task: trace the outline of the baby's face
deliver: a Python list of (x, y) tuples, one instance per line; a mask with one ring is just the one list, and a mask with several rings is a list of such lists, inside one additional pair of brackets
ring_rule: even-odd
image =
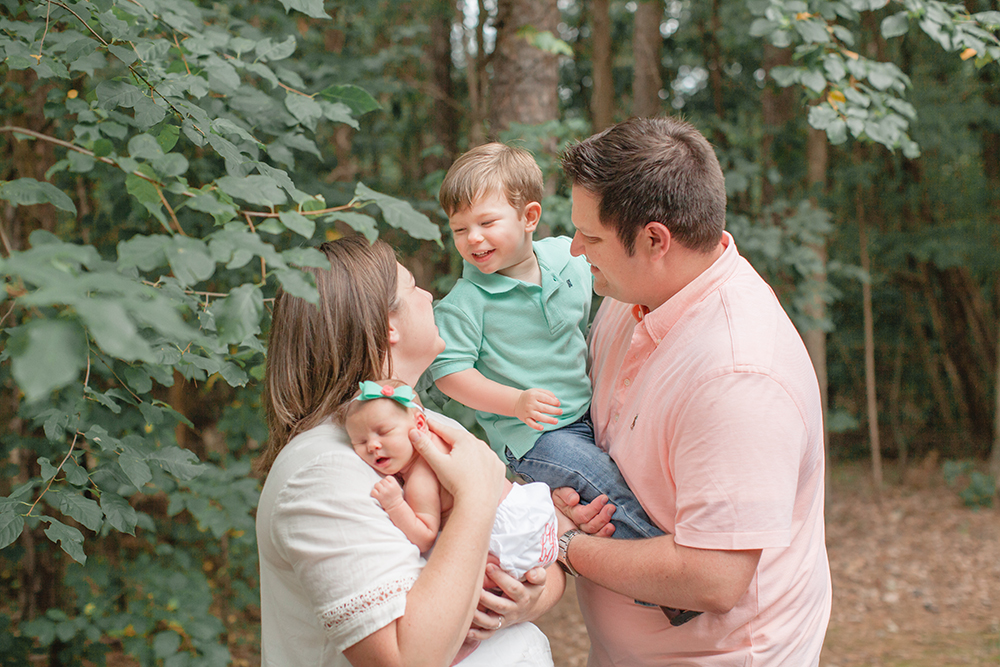
[(345, 426), (353, 448), (364, 461), (382, 475), (393, 475), (407, 469), (416, 457), (416, 453), (409, 438), (409, 431), (416, 427), (416, 421), (410, 411), (397, 404), (393, 400), (380, 398), (363, 402), (346, 420)]

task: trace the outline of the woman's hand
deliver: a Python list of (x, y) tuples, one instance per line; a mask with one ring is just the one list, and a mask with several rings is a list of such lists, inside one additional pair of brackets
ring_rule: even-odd
[(414, 447), (433, 470), (442, 486), (459, 502), (460, 497), (487, 503), (494, 512), (500, 500), (505, 480), (505, 466), (487, 445), (467, 432), (428, 420), (430, 433), (411, 428), (409, 435)]
[[(480, 602), (474, 614), (472, 626), (467, 635), (469, 639), (483, 640), (491, 636), (502, 627), (508, 627), (518, 623), (534, 620), (548, 609), (551, 605), (544, 602), (543, 593), (545, 592), (548, 573), (541, 567), (534, 568), (527, 573), (523, 582), (513, 578), (493, 563), (487, 564), (486, 573), (500, 588), (504, 594), (498, 595), (484, 589), (480, 594)], [(552, 602), (559, 600), (557, 594)], [(561, 576), (560, 572), (551, 576)], [(558, 587), (561, 595), (562, 588)]]

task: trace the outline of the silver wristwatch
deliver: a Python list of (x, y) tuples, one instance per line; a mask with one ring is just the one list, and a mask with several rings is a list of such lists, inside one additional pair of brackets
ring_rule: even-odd
[(567, 555), (567, 551), (571, 540), (581, 532), (577, 529), (570, 529), (561, 535), (558, 539), (558, 552), (557, 561), (563, 570), (571, 576), (576, 577), (580, 575), (571, 564)]

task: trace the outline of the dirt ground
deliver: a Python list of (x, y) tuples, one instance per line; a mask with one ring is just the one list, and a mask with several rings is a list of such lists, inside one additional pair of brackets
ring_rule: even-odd
[[(896, 484), (894, 471), (888, 468), (880, 505), (876, 502), (870, 476), (862, 466), (838, 465), (835, 469), (827, 512), (827, 538), (834, 592), (832, 615), (821, 660), (822, 667), (933, 667), (965, 665), (1000, 667), (1000, 513), (996, 508), (972, 510), (963, 506), (955, 493), (944, 485), (938, 467), (911, 470), (904, 484)], [(580, 667), (586, 665), (589, 643), (571, 583), (559, 604), (537, 623), (550, 639), (556, 667)]]

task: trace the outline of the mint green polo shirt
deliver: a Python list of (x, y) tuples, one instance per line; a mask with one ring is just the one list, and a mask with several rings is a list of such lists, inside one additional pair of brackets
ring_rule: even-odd
[[(466, 261), (462, 277), (448, 295), (434, 305), (435, 320), (446, 347), (429, 368), (433, 380), (473, 367), (485, 377), (501, 384), (521, 389), (539, 388), (551, 391), (560, 401), (563, 412), (556, 425), (545, 425), (546, 431), (576, 422), (590, 406), (591, 386), (587, 370), (588, 350), (586, 336), (591, 306), (593, 278), (586, 259), (569, 255), (570, 237), (552, 237), (533, 242), (533, 246), (541, 271), (541, 286), (495, 274), (484, 274)], [(519, 458), (529, 451), (540, 434), (516, 418), (476, 411), (477, 420), (486, 432), (491, 448), (505, 461), (504, 446)]]

